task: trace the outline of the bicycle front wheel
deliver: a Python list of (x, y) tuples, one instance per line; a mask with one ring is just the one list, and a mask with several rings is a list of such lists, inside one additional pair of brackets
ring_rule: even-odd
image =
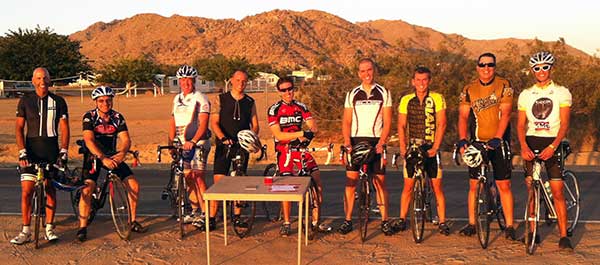
[[(234, 232), (239, 238), (243, 238), (249, 234), (252, 228), (254, 222), (256, 211), (256, 202), (240, 201), (232, 201), (230, 206), (231, 216), (232, 228)], [(241, 213), (237, 217), (235, 213), (237, 207)]]
[(564, 195), (566, 203), (567, 209), (567, 217), (568, 221), (567, 234), (568, 236), (572, 236), (574, 230), (578, 222), (580, 213), (580, 201), (581, 203), (579, 184), (576, 176), (573, 171), (566, 170), (563, 175), (564, 181)]
[[(271, 201), (266, 201), (261, 203), (264, 216), (270, 222), (278, 222), (282, 220), (282, 215), (281, 202)], [(263, 172), (263, 176), (270, 176), (275, 177), (278, 175), (277, 168), (277, 164), (272, 163), (267, 166)]]
[(369, 217), (371, 200), (368, 180), (366, 178), (361, 180), (360, 179), (359, 204), (359, 227), (361, 240), (363, 243), (366, 239)]
[(531, 190), (528, 195), (528, 200), (526, 205), (525, 214), (525, 245), (527, 254), (533, 254), (535, 250), (536, 244), (535, 239), (538, 232), (537, 230), (540, 214), (540, 192), (541, 186), (539, 182), (534, 182), (532, 186)]
[(421, 179), (417, 179), (414, 184), (413, 191), (412, 208), (411, 223), (413, 238), (416, 243), (422, 243), (424, 236), (424, 227), (427, 213), (425, 207), (425, 196), (423, 188), (423, 183)]
[(483, 249), (487, 248), (489, 241), (490, 224), (492, 220), (491, 211), (492, 207), (491, 206), (491, 196), (489, 188), (486, 182), (482, 180), (480, 180), (477, 187), (475, 211), (477, 233), (480, 244)]
[(39, 242), (40, 234), (44, 228), (45, 214), (45, 194), (44, 185), (41, 183), (35, 185), (34, 192), (32, 199), (32, 219), (34, 223), (34, 239), (35, 249), (39, 248)]
[(311, 180), (311, 185), (309, 186), (309, 190), (308, 192), (309, 196), (308, 200), (309, 200), (308, 218), (309, 222), (309, 227), (308, 231), (309, 235), (309, 240), (313, 240), (315, 236), (316, 227), (312, 227), (312, 223), (315, 218), (319, 217), (319, 202), (318, 191), (317, 186), (315, 182)]
[(130, 215), (130, 208), (127, 191), (122, 181), (118, 179), (119, 178), (115, 176), (110, 178), (109, 189), (109, 201), (111, 208), (111, 213), (113, 221), (117, 233), (123, 240), (128, 240), (131, 232), (130, 225), (131, 218)]

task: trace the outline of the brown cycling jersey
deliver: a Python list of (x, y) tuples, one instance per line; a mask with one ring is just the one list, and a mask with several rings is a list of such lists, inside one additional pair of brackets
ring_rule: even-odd
[[(469, 130), (471, 138), (478, 141), (487, 141), (495, 137), (499, 125), (500, 117), (500, 103), (512, 103), (513, 95), (513, 90), (508, 80), (496, 75), (493, 80), (485, 84), (478, 79), (473, 81), (465, 86), (460, 96), (460, 105), (469, 105), (471, 109), (471, 114), (469, 120)], [(505, 139), (509, 139), (510, 131), (507, 127), (503, 137)]]

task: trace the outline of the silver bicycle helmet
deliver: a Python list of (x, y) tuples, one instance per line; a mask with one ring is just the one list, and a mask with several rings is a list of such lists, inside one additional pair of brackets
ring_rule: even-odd
[(262, 144), (261, 146), (260, 140), (256, 134), (251, 130), (243, 130), (238, 132), (237, 136), (239, 145), (245, 150), (250, 153), (255, 153), (259, 151), (260, 151)]
[(102, 96), (107, 96), (114, 97), (115, 95), (113, 89), (107, 86), (101, 86), (96, 88), (92, 91), (91, 98), (94, 100)]
[(481, 151), (474, 146), (473, 145), (469, 145), (465, 150), (465, 151), (462, 156), (462, 159), (464, 163), (468, 166), (472, 168), (479, 166), (482, 163), (483, 159), (481, 152)]
[(375, 152), (373, 147), (367, 142), (361, 142), (352, 147), (351, 156), (351, 161), (352, 165), (361, 165), (369, 163), (373, 160), (375, 156)]
[(546, 64), (553, 65), (555, 61), (555, 59), (553, 55), (549, 52), (543, 51), (536, 53), (530, 58), (529, 63), (530, 67), (534, 67), (534, 66), (542, 64)]
[(194, 78), (198, 76), (198, 72), (197, 71), (194, 67), (187, 65), (182, 65), (178, 70), (176, 74), (176, 77), (179, 78)]

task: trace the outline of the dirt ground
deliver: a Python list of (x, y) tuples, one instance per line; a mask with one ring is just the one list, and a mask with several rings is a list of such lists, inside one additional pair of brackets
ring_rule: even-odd
[[(542, 242), (533, 256), (527, 256), (523, 243), (507, 241), (497, 229), (492, 229), (490, 246), (485, 250), (481, 249), (475, 237), (458, 236), (458, 230), (464, 223), (451, 224), (452, 234), (446, 237), (437, 233), (435, 227), (428, 225), (424, 242), (416, 245), (409, 230), (387, 238), (378, 229), (380, 221), (371, 221), (369, 239), (362, 244), (357, 231), (347, 235), (333, 234), (321, 234), (302, 249), (302, 264), (513, 264), (594, 264), (600, 261), (600, 224), (583, 224), (573, 238), (575, 251), (559, 251), (557, 244), (558, 238), (554, 227), (542, 229)], [(74, 218), (63, 216), (57, 218), (57, 230), (61, 238), (58, 242), (51, 244), (43, 241), (40, 249), (33, 249), (33, 243), (15, 247), (8, 242), (16, 233), (20, 217), (3, 215), (0, 219), (0, 258), (3, 264), (206, 264), (206, 235), (189, 226), (185, 239), (180, 240), (174, 219), (165, 217), (146, 217), (141, 220), (150, 228), (145, 234), (133, 234), (130, 241), (122, 241), (114, 231), (110, 217), (100, 217), (88, 230), (88, 241), (81, 243), (75, 240), (76, 226)], [(253, 229), (253, 234), (241, 240), (229, 233), (229, 246), (224, 246), (222, 224), (218, 225), (217, 231), (211, 233), (211, 264), (296, 264), (297, 232), (284, 239), (278, 235), (278, 224), (259, 222)], [(325, 220), (337, 226), (340, 220)]]

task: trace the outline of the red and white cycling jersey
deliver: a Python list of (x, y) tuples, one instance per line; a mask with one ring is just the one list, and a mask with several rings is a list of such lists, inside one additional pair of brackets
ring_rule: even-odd
[[(288, 103), (283, 102), (285, 101), (280, 101), (271, 106), (268, 111), (268, 120), (269, 126), (274, 126), (272, 125), (278, 124), (282, 132), (297, 132), (302, 130), (302, 122), (312, 119), (312, 115), (306, 106), (302, 103), (295, 101)], [(291, 141), (279, 141), (275, 139), (276, 146), (288, 144)]]

